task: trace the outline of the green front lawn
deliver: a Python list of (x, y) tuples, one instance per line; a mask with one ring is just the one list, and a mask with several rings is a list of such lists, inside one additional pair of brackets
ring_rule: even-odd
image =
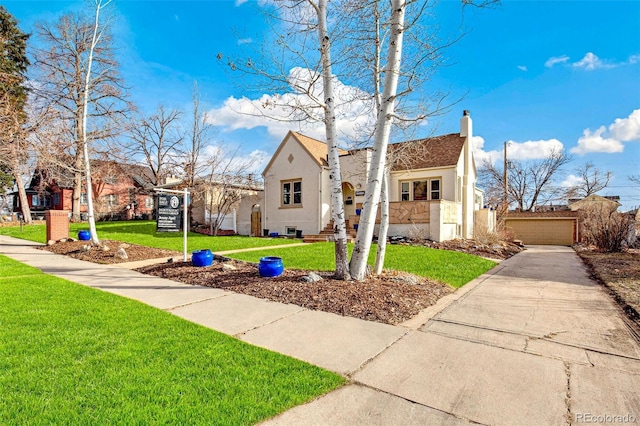
[[(476, 256), (452, 251), (440, 250), (417, 246), (393, 245), (387, 245), (385, 260), (385, 269), (403, 271), (437, 280), (458, 288), (494, 267), (498, 263)], [(315, 243), (306, 246), (263, 250), (230, 254), (229, 257), (254, 262), (258, 262), (261, 256), (277, 256), (281, 257), (286, 268), (325, 271), (335, 270), (334, 249), (334, 243)], [(368, 260), (368, 264), (374, 264), (377, 245), (372, 245)], [(349, 252), (353, 246), (349, 243)]]
[[(437, 280), (455, 287), (460, 287), (495, 266), (495, 262), (475, 256), (453, 251), (439, 250), (418, 246), (388, 245), (384, 269), (404, 271)], [(326, 271), (335, 270), (334, 251), (334, 243), (316, 243), (297, 247), (286, 247), (231, 254), (233, 258), (255, 262), (264, 256), (281, 256), (286, 268)], [(155, 233), (155, 221), (126, 221), (124, 222), (101, 222), (97, 224), (99, 238), (117, 240), (152, 247), (182, 251), (183, 238), (181, 233)], [(274, 238), (260, 238), (239, 236), (227, 237), (213, 237), (189, 232), (188, 239), (188, 251), (210, 248), (214, 252), (247, 248), (290, 244), (300, 242), (296, 240)], [(45, 225), (24, 226), (22, 231), (17, 227), (0, 228), (0, 234), (45, 243)], [(78, 230), (87, 228), (87, 224), (71, 224), (71, 234), (76, 235)], [(373, 266), (377, 245), (373, 245), (369, 257), (369, 263)], [(349, 250), (354, 246), (350, 243)]]
[[(153, 221), (122, 221), (120, 222), (97, 222), (96, 227), (100, 239), (116, 240), (129, 243), (177, 251), (181, 252), (183, 248), (183, 233), (155, 232), (157, 224)], [(233, 236), (215, 237), (188, 232), (187, 251), (206, 249), (217, 251), (222, 251), (254, 247), (290, 244), (300, 242), (299, 240), (275, 238), (261, 238), (241, 236)], [(8, 227), (0, 228), (0, 234), (42, 243), (46, 243), (46, 225), (41, 225), (23, 226), (22, 232), (19, 227)], [(79, 230), (88, 229), (88, 223), (71, 223), (70, 228), (70, 236), (76, 237)]]
[(181, 319), (168, 313), (125, 298), (72, 283), (0, 256), (0, 390), (0, 424), (253, 424), (336, 388), (345, 383), (342, 377), (294, 359), (246, 344), (236, 339)]

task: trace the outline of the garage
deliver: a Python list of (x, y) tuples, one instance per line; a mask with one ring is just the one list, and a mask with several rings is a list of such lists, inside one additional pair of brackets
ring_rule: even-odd
[[(577, 241), (576, 235), (577, 215), (573, 212), (546, 212), (542, 213), (525, 213), (509, 214), (505, 221), (507, 229), (514, 234), (514, 238), (523, 241), (524, 244), (533, 245), (562, 245), (569, 246)], [(564, 213), (561, 218), (557, 213)]]

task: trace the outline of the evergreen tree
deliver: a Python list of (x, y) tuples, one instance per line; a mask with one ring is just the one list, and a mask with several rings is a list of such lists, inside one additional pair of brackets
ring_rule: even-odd
[[(0, 107), (1, 111), (0, 130), (0, 150), (2, 154), (0, 161), (0, 192), (3, 193), (15, 183), (15, 176), (13, 167), (18, 160), (21, 129), (26, 120), (25, 106), (27, 99), (27, 90), (25, 86), (26, 74), (29, 63), (26, 54), (26, 45), (29, 35), (22, 32), (18, 27), (17, 20), (7, 10), (4, 6), (0, 5)], [(22, 202), (26, 201), (26, 197), (21, 197)]]

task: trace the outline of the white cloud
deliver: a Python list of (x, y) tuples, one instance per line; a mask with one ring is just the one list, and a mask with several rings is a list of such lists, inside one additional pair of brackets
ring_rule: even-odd
[[(508, 159), (513, 160), (533, 160), (546, 158), (550, 154), (564, 149), (563, 143), (556, 139), (544, 140), (520, 142), (508, 141), (507, 150)], [(485, 160), (494, 165), (497, 161), (502, 161), (504, 157), (504, 149), (485, 151), (484, 146), (485, 140), (479, 136), (472, 136), (472, 144), (476, 165), (480, 166)]]
[(606, 126), (602, 126), (593, 132), (589, 129), (585, 129), (582, 137), (579, 138), (577, 146), (572, 148), (570, 152), (582, 155), (591, 152), (598, 152), (611, 153), (622, 152), (624, 148), (622, 144), (619, 140), (612, 138), (602, 137), (606, 130)]
[(583, 182), (582, 178), (579, 177), (572, 174), (570, 174), (570, 175), (566, 177), (564, 181), (559, 185), (562, 187), (569, 188), (574, 187), (578, 185)]
[(608, 128), (601, 126), (593, 132), (589, 129), (583, 130), (583, 136), (579, 138), (577, 146), (572, 148), (571, 152), (581, 155), (591, 152), (597, 152), (612, 153), (623, 152), (624, 148), (623, 142), (636, 141), (640, 141), (640, 109), (636, 109), (626, 118), (617, 118)]
[(498, 159), (502, 157), (502, 152), (496, 150), (488, 151), (484, 151), (484, 147), (485, 141), (483, 137), (479, 136), (472, 136), (471, 142), (472, 144), (473, 154), (477, 168), (486, 162), (488, 162), (491, 164), (495, 164)]
[(551, 68), (552, 67), (557, 64), (559, 64), (566, 63), (570, 58), (566, 55), (561, 55), (563, 56), (549, 58), (545, 63), (545, 67)]
[(609, 130), (612, 137), (621, 141), (629, 141), (640, 140), (640, 109), (636, 109), (630, 114), (628, 118), (621, 119), (619, 118), (615, 119), (614, 123), (609, 126)]
[(235, 2), (235, 6), (239, 6), (247, 2), (249, 0), (236, 0)]
[(587, 70), (593, 70), (601, 68), (611, 68), (613, 65), (606, 64), (599, 58), (594, 54), (592, 52), (588, 52), (580, 61), (573, 63), (573, 67), (578, 68), (583, 68)]
[(628, 59), (628, 63), (631, 64), (635, 64), (639, 62), (640, 62), (640, 54), (635, 54), (637, 55), (631, 55)]
[(526, 72), (528, 70), (526, 66), (522, 65), (518, 65), (517, 68), (522, 71)]
[(509, 140), (507, 150), (509, 159), (518, 160), (532, 160), (545, 158), (554, 152), (560, 151), (564, 149), (562, 142), (554, 138), (555, 139), (520, 142), (510, 141)]
[[(305, 92), (318, 99), (322, 99), (322, 80), (316, 72), (303, 68), (293, 68), (289, 73), (290, 92), (283, 94), (263, 95), (256, 99), (228, 97), (221, 107), (211, 110), (207, 114), (209, 123), (221, 127), (223, 131), (232, 131), (240, 129), (250, 129), (264, 125), (270, 135), (281, 138), (290, 130), (297, 130), (309, 136), (324, 140), (325, 136), (325, 128), (322, 119), (323, 111)], [(356, 137), (359, 129), (370, 128), (374, 122), (371, 97), (355, 87), (344, 85), (337, 78), (334, 82), (334, 88), (338, 133), (338, 137)], [(301, 114), (301, 108), (306, 111)]]
[(238, 45), (249, 44), (253, 42), (253, 39), (251, 38), (241, 38), (243, 39), (239, 39), (237, 42)]
[(265, 167), (270, 157), (267, 152), (260, 150), (254, 150), (248, 154), (238, 155), (238, 148), (228, 145), (220, 144), (206, 146), (199, 158), (200, 167), (203, 167), (205, 175), (211, 171), (206, 169), (206, 163), (211, 163), (216, 164), (216, 168), (220, 169), (221, 166), (225, 167), (232, 173), (237, 171), (246, 174), (252, 173), (256, 174), (260, 174)]

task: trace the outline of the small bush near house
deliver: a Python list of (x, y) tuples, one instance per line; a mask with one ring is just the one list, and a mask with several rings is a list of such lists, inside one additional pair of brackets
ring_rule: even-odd
[(474, 240), (481, 244), (498, 244), (505, 241), (510, 242), (514, 241), (514, 236), (512, 232), (507, 230), (506, 226), (504, 225), (504, 221), (500, 221), (497, 225), (495, 230), (490, 230), (485, 226), (478, 226), (474, 227)]
[(594, 205), (586, 207), (580, 210), (580, 225), (584, 243), (595, 245), (600, 250), (606, 252), (619, 252), (628, 245), (632, 227), (631, 218), (626, 214), (620, 213), (605, 206)]

